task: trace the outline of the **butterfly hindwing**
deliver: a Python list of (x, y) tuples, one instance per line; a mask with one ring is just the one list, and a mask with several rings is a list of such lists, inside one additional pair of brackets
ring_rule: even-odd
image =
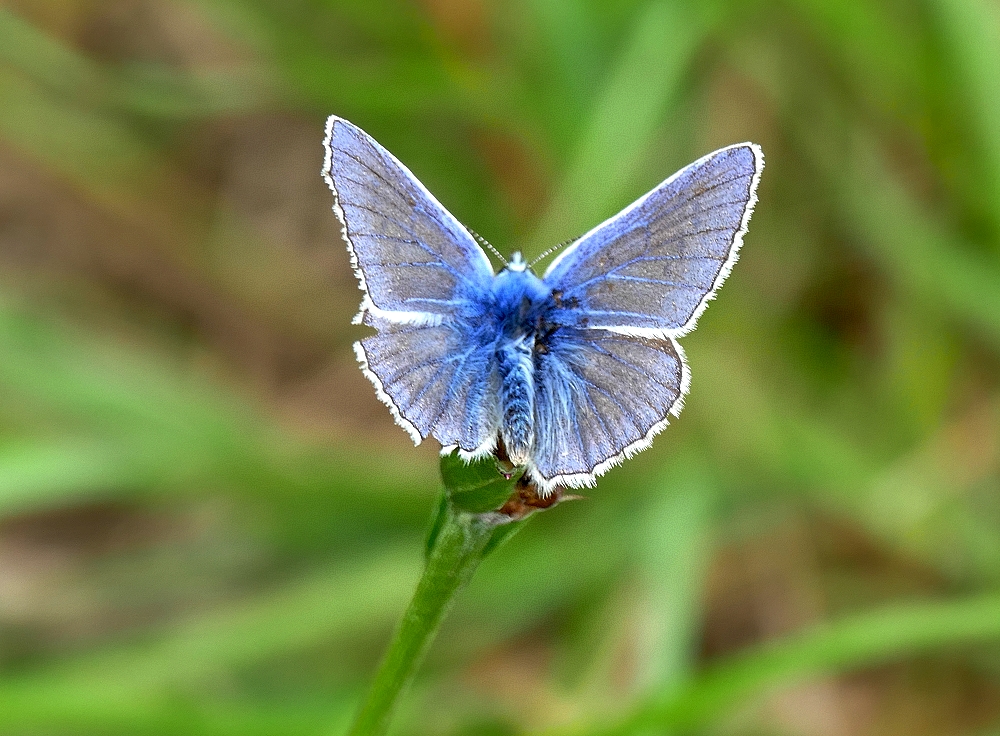
[(575, 486), (592, 485), (595, 478), (627, 456), (648, 446), (652, 436), (666, 426), (668, 414), (678, 412), (688, 384), (688, 374), (681, 349), (673, 339), (630, 336), (602, 329), (579, 329), (566, 327), (555, 333), (539, 365), (536, 380), (536, 443), (534, 455), (534, 472), (546, 488), (559, 484)]
[(456, 446), (469, 451), (491, 444), (498, 430), (498, 381), (492, 351), (474, 343), (459, 324), (419, 325), (392, 323), (367, 312), (363, 321), (379, 332), (356, 343), (355, 348), (363, 369), (375, 386), (380, 399), (389, 406), (399, 424), (408, 431), (415, 443), (432, 435), (444, 446)]
[(764, 161), (758, 145), (748, 143), (723, 148), (686, 167), (622, 212), (580, 238), (553, 262), (543, 278), (572, 313), (566, 315), (575, 325), (612, 328), (625, 332), (655, 336), (678, 336), (692, 330), (697, 319), (733, 266), (756, 199), (756, 189)]
[(360, 283), (367, 296), (361, 310), (374, 311), (393, 322), (434, 323), (453, 313), (468, 294), (488, 290), (494, 273), (487, 257), (469, 233), (395, 157), (355, 125), (331, 115), (327, 123), (325, 177), (336, 198), (336, 207)]

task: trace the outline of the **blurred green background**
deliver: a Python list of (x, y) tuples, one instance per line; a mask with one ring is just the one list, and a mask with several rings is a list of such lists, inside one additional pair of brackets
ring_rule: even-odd
[(612, 0), (13, 0), (0, 8), (0, 734), (337, 734), (344, 729), (420, 573), (422, 538), (438, 493), (436, 448), (411, 446), (353, 363), (351, 318), (360, 298), (320, 174), (324, 117), (333, 112), (363, 127), (409, 166), (457, 217), (503, 250), (533, 253), (588, 229), (688, 162), (720, 146), (749, 139), (762, 145), (768, 162), (740, 265), (685, 345), (694, 375), (686, 410), (649, 450), (608, 474), (587, 498), (543, 513), (484, 564), (450, 616), (399, 716), (394, 733), (460, 736), (555, 733), (902, 734), (1000, 734), (1000, 5), (994, 0)]

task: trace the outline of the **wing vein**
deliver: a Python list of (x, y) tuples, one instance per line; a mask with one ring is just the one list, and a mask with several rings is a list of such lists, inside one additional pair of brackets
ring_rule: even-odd
[(453, 397), (456, 378), (464, 367), (470, 355), (474, 352), (475, 348), (471, 348), (463, 354), (455, 368), (452, 379), (449, 384), (447, 394), (441, 403), (441, 407), (428, 429), (429, 435), (435, 429)]
[(449, 367), (450, 361), (443, 359), (440, 366), (429, 380), (425, 382), (423, 388), (413, 397), (406, 404), (405, 409), (401, 407), (400, 411), (404, 413), (416, 404), (438, 380), (439, 377), (445, 369)]
[[(665, 383), (654, 375), (647, 375), (647, 372), (604, 347), (596, 341), (593, 343), (593, 347), (613, 360), (642, 375), (645, 375), (664, 388), (673, 391), (677, 391), (677, 385)], [(657, 351), (664, 355), (668, 355), (662, 351)], [(649, 348), (655, 350), (657, 348)]]
[(451, 223), (446, 222), (438, 215), (442, 214), (436, 211), (437, 207), (430, 211), (419, 205), (418, 199), (409, 193), (401, 191), (388, 180), (379, 172), (367, 163), (348, 151), (342, 150), (345, 155), (355, 161), (381, 180), (410, 206), (431, 218), (445, 231), (451, 231), (450, 227)]
[[(617, 266), (609, 272), (599, 274), (577, 283), (565, 290), (565, 294), (571, 294), (581, 288), (595, 281), (603, 279), (620, 270), (636, 263), (660, 260), (711, 260), (725, 262), (725, 258), (709, 256), (687, 256), (659, 255), (655, 256), (643, 255), (629, 260)], [(735, 234), (739, 227), (723, 227), (707, 228), (697, 231), (688, 232), (679, 234), (669, 239), (658, 242), (655, 247), (665, 246), (683, 239), (694, 237), (713, 232), (723, 232), (731, 230)], [(654, 245), (649, 245), (643, 252), (647, 254)], [(615, 240), (603, 247), (613, 247)]]
[[(380, 172), (359, 157), (341, 148), (339, 152), (343, 154), (367, 170), (379, 179), (400, 198), (405, 202), (411, 203), (415, 198), (408, 194), (403, 192)], [(358, 184), (366, 189), (371, 188), (366, 185), (355, 181), (354, 183)], [(342, 177), (346, 179), (349, 177)]]
[(662, 284), (662, 285), (696, 289), (701, 290), (706, 288), (705, 286), (683, 282), (673, 281), (665, 279), (658, 279), (625, 275), (621, 275), (613, 272), (608, 275), (608, 280), (625, 281), (640, 283)]
[[(445, 268), (458, 278), (471, 285), (474, 284), (466, 276), (445, 261), (441, 256), (420, 240), (416, 234), (408, 227), (401, 222), (392, 219), (384, 213), (366, 205), (345, 202), (344, 205), (348, 207), (364, 210), (385, 218), (399, 227), (414, 238), (413, 243), (437, 260)], [(347, 229), (350, 238), (359, 237), (348, 224)]]
[(631, 412), (607, 389), (599, 385), (582, 375), (578, 374), (585, 385), (589, 386), (608, 397), (620, 410), (629, 423), (636, 431), (640, 431), (640, 427), (636, 422)]
[(672, 204), (671, 208), (663, 210), (662, 216), (666, 216), (672, 214), (685, 205), (697, 198), (702, 196), (706, 193), (735, 182), (742, 178), (747, 178), (752, 181), (752, 176), (744, 173), (740, 173), (732, 178), (717, 182), (702, 188), (693, 193), (689, 196)]

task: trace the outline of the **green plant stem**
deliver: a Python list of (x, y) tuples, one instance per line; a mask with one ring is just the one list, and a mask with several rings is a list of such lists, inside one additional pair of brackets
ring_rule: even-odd
[(485, 516), (456, 510), (449, 501), (445, 507), (442, 520), (429, 550), (424, 571), (411, 601), (395, 633), (392, 641), (350, 731), (348, 736), (377, 736), (386, 732), (397, 702), (410, 683), (456, 594), (472, 576), (496, 530), (496, 525)]

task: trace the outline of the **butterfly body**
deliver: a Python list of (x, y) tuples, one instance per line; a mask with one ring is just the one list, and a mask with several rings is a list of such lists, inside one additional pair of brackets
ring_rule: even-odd
[(538, 277), (517, 253), (497, 274), (474, 238), (399, 161), (361, 130), (338, 117), (328, 120), (324, 171), (364, 297), (357, 321), (377, 330), (354, 345), (357, 357), (377, 394), (416, 443), (433, 435), (445, 449), (472, 457), (494, 452), (501, 441), (506, 458), (525, 469), (544, 494), (556, 487), (590, 485), (606, 470), (646, 446), (680, 409), (691, 379), (677, 338), (691, 330), (735, 262), (754, 202), (763, 159), (755, 144), (740, 144), (716, 151), (674, 175), (632, 205), (575, 241)]
[(549, 332), (555, 328), (551, 322), (551, 313), (555, 306), (551, 289), (525, 266), (519, 255), (515, 254), (508, 265), (495, 277), (492, 292), (492, 307), (497, 320), (494, 330), (498, 338), (496, 345), (496, 363), (500, 381), (499, 403), (501, 416), (500, 435), (508, 458), (515, 466), (529, 463), (535, 440), (534, 420), (535, 412), (535, 384), (534, 377), (538, 363), (544, 359), (546, 342)]

